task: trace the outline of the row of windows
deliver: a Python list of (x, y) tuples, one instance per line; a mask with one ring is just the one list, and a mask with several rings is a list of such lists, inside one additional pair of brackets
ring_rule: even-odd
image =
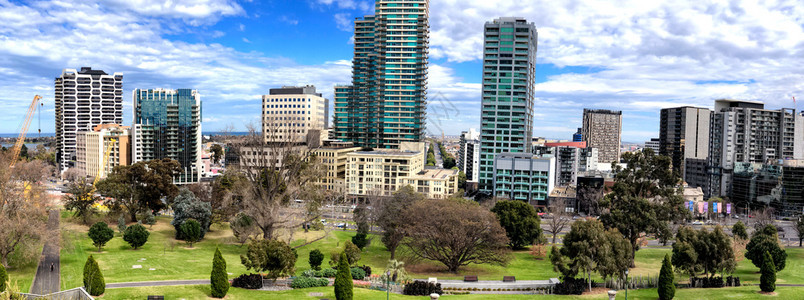
[[(283, 104), (285, 105), (266, 105), (266, 108), (305, 108), (305, 105)], [(311, 104), (310, 106), (308, 103), (307, 108), (311, 108)]]
[[(266, 114), (305, 114), (305, 112), (306, 111), (267, 111)], [(311, 112), (307, 110), (306, 114), (311, 114)]]
[(267, 101), (265, 102), (309, 102), (312, 100), (308, 98), (270, 98), (265, 100)]

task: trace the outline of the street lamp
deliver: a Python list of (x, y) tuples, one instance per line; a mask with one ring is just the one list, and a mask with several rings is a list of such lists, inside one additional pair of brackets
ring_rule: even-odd
[(626, 277), (626, 281), (625, 283), (626, 287), (625, 292), (625, 299), (627, 300), (628, 298), (628, 276), (629, 272), (627, 269), (625, 272)]

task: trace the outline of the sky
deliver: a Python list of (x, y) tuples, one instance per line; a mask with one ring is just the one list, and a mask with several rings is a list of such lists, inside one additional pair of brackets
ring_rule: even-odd
[[(538, 29), (534, 136), (568, 139), (581, 124), (583, 107), (623, 110), (623, 141), (642, 142), (658, 135), (660, 108), (690, 105), (713, 108), (714, 99), (727, 98), (763, 101), (769, 109), (794, 108), (794, 95), (804, 99), (804, 8), (798, 0), (760, 1), (593, 1), (433, 0), (430, 4), (430, 39), (428, 133), (454, 135), (471, 128), (480, 128), (483, 23), (502, 16), (524, 17)], [(202, 96), (203, 132), (232, 128), (239, 130), (259, 122), (261, 96), (273, 87), (314, 84), (325, 97), (332, 99), (333, 85), (351, 83), (352, 25), (354, 18), (373, 14), (373, 0), (106, 0), (0, 1), (0, 134), (18, 131), (34, 94), (43, 95), (45, 104), (41, 113), (42, 132), (54, 132), (54, 79), (65, 69), (79, 69), (85, 66), (124, 74), (124, 124), (131, 124), (132, 90), (139, 88), (196, 88)], [(36, 132), (39, 125), (35, 118), (29, 132)]]

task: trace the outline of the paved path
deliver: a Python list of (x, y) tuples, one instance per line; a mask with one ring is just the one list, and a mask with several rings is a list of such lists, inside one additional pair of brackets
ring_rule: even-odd
[[(50, 234), (51, 238), (45, 243), (33, 283), (31, 289), (31, 293), (42, 295), (60, 291), (60, 283), (59, 238), (59, 210), (51, 210), (49, 213), (49, 218), (47, 226), (47, 230), (51, 232)], [(53, 269), (51, 271), (51, 265)]]
[(106, 289), (117, 288), (142, 287), (157, 286), (166, 286), (189, 285), (197, 285), (210, 284), (210, 280), (206, 279), (200, 280), (179, 280), (157, 281), (129, 282), (117, 283), (106, 283)]

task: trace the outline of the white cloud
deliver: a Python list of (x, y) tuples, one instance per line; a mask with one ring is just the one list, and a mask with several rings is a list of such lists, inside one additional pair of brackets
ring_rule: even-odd
[(350, 32), (353, 30), (353, 22), (351, 17), (350, 19), (350, 14), (344, 13), (339, 13), (334, 15), (334, 19), (337, 27), (340, 30)]
[(244, 31), (246, 27), (245, 25), (241, 23), (240, 25), (239, 23), (239, 31)]
[(215, 23), (219, 17), (224, 16), (238, 15), (244, 12), (243, 8), (233, 0), (173, 0), (169, 1), (159, 0), (101, 0), (107, 5), (113, 9), (118, 8), (122, 8), (130, 10), (143, 15), (154, 16), (160, 16), (170, 18), (183, 18), (188, 20), (190, 24)]

